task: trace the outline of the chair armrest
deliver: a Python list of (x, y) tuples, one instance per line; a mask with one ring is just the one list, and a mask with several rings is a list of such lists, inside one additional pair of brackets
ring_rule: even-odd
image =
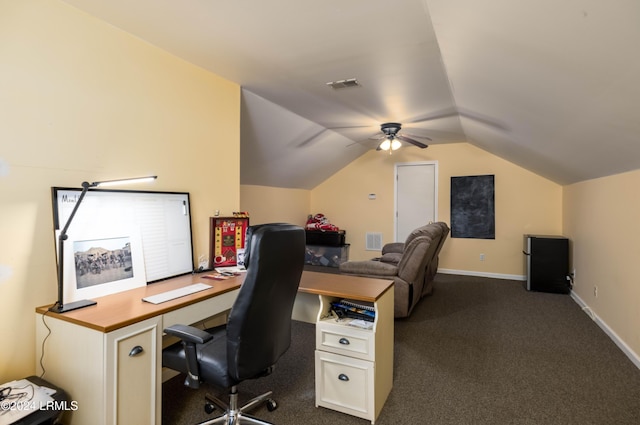
[(403, 253), (388, 252), (381, 256), (378, 261), (379, 261), (392, 264), (397, 266), (400, 262), (402, 259)]
[(353, 274), (363, 276), (386, 278), (392, 278), (397, 275), (398, 269), (395, 265), (378, 261), (368, 261), (348, 261), (339, 265), (339, 272), (347, 274)]
[(180, 324), (176, 324), (164, 329), (164, 332), (169, 335), (175, 336), (188, 343), (198, 344), (202, 344), (211, 340), (213, 337), (210, 333), (194, 327)]
[(402, 242), (392, 242), (384, 245), (382, 249), (382, 253), (383, 255), (387, 253), (402, 253), (404, 249), (404, 245), (406, 245)]
[[(164, 328), (164, 332), (169, 335), (175, 336), (181, 339), (181, 343), (184, 349), (184, 355), (186, 362), (187, 375), (185, 379), (185, 385), (195, 389), (199, 388), (200, 379), (199, 374), (199, 365), (197, 355), (196, 344), (203, 344), (213, 339), (213, 335), (200, 329), (190, 326), (179, 324)], [(169, 349), (175, 346), (170, 346)]]

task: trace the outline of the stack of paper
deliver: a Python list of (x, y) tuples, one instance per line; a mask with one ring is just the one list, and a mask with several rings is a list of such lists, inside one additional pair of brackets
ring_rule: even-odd
[(49, 388), (36, 385), (25, 379), (13, 381), (0, 385), (2, 397), (0, 401), (0, 425), (9, 425), (26, 416), (42, 408), (46, 408), (48, 403), (55, 401), (51, 396), (55, 394), (55, 390)]

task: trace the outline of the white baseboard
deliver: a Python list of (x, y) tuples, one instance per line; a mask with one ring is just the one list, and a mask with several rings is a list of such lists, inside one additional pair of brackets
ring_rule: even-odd
[(632, 362), (640, 370), (640, 356), (631, 349), (602, 319), (595, 313), (589, 307), (575, 292), (571, 291), (571, 297), (582, 309), (610, 338), (618, 347)]
[(527, 276), (521, 275), (515, 275), (505, 274), (491, 273), (476, 271), (459, 270), (438, 268), (438, 273), (447, 274), (461, 275), (483, 277), (494, 278), (498, 279), (511, 280), (516, 280), (525, 281)]

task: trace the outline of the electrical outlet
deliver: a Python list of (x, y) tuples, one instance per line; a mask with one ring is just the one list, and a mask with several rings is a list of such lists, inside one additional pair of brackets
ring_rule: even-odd
[(483, 252), (481, 255), (480, 253), (479, 259), (480, 261), (484, 261), (485, 259), (485, 255)]
[(575, 281), (576, 277), (576, 271), (575, 267), (572, 271), (572, 274), (571, 275), (574, 281)]

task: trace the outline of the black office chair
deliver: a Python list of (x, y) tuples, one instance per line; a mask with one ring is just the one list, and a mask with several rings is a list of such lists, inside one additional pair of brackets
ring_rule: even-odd
[(188, 374), (184, 384), (197, 389), (200, 382), (207, 382), (217, 387), (229, 390), (229, 405), (210, 395), (205, 396), (209, 402), (205, 408), (211, 414), (214, 405), (226, 410), (226, 414), (201, 424), (270, 424), (245, 413), (263, 403), (267, 403), (267, 408), (271, 411), (277, 407), (269, 392), (251, 400), (245, 406), (238, 408), (237, 385), (244, 380), (262, 377), (271, 373), (276, 362), (289, 348), (291, 340), (291, 320), (293, 306), (303, 268), (305, 252), (305, 232), (300, 226), (277, 223), (249, 227), (247, 231), (245, 262), (247, 274), (232, 308), (226, 325), (204, 331), (190, 326), (174, 325), (164, 330), (167, 334), (176, 336), (183, 340), (163, 350), (163, 366)]

